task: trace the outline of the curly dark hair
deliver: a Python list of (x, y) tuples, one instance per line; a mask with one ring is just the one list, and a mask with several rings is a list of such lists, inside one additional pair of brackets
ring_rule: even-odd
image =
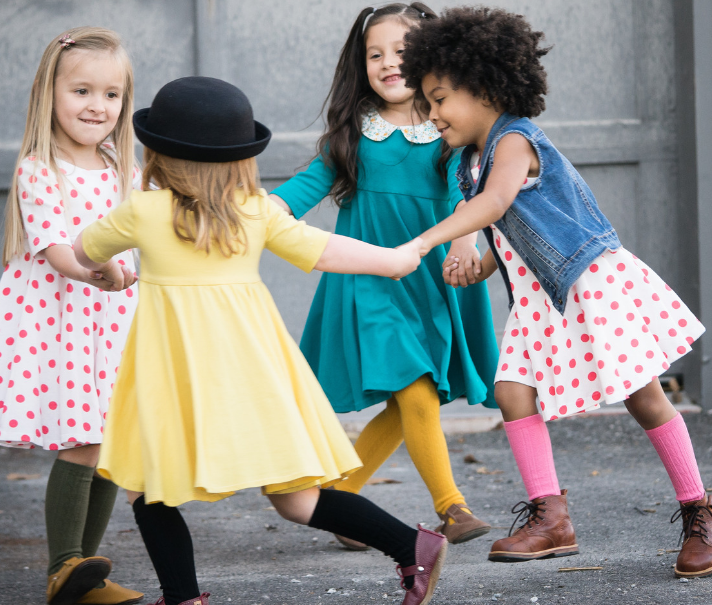
[(447, 77), (455, 88), (463, 87), (475, 96), (481, 96), (496, 103), (503, 110), (521, 117), (535, 117), (545, 109), (544, 96), (547, 92), (546, 71), (539, 60), (552, 48), (538, 46), (544, 37), (543, 32), (533, 30), (524, 17), (501, 9), (463, 7), (445, 10), (440, 18), (426, 21), (406, 34), (401, 74), (405, 78), (407, 86), (419, 90), (424, 76), (432, 74), (439, 78)]

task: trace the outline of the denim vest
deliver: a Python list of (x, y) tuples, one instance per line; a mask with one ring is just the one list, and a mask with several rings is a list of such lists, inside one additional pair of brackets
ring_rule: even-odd
[[(457, 173), (458, 183), (466, 202), (482, 191), (493, 162), (496, 145), (504, 135), (515, 131), (525, 137), (536, 151), (540, 166), (539, 175), (532, 186), (521, 190), (508, 210), (495, 224), (536, 277), (558, 311), (563, 315), (569, 289), (594, 260), (607, 249), (614, 250), (621, 246), (618, 236), (610, 223), (600, 210), (590, 189), (572, 165), (554, 146), (539, 127), (528, 119), (505, 113), (498, 118), (489, 134), (480, 163), (480, 176), (477, 183), (473, 182), (470, 168), (472, 155), (477, 150), (473, 144), (463, 150)], [(494, 244), (492, 230), (488, 227), (483, 230), (507, 286), (511, 308), (514, 302), (508, 274)]]

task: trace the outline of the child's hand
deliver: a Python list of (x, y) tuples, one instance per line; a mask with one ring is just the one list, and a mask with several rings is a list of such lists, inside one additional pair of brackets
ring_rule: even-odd
[(120, 291), (126, 288), (125, 282), (128, 276), (129, 281), (134, 278), (126, 267), (126, 272), (125, 274), (124, 267), (113, 259), (102, 266), (100, 271), (86, 270), (87, 276), (85, 282), (106, 291)]
[(422, 240), (417, 238), (397, 248), (392, 252), (396, 253), (395, 270), (394, 274), (390, 276), (391, 279), (398, 280), (416, 270), (421, 261), (421, 254)]
[(477, 283), (481, 270), (481, 259), (479, 251), (476, 246), (477, 232), (460, 238), (453, 241), (448, 255), (443, 264), (443, 276), (445, 283), (455, 287), (459, 286), (464, 287)]

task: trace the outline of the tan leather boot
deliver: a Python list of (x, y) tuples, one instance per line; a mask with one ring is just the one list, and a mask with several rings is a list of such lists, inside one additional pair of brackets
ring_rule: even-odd
[(458, 544), (481, 536), (487, 533), (491, 530), (491, 526), (487, 523), (479, 519), (463, 504), (452, 504), (444, 514), (438, 514), (442, 521), (435, 531), (444, 534), (450, 544)]
[(92, 557), (84, 558), (72, 557), (64, 562), (61, 568), (56, 573), (49, 575), (46, 595), (48, 605), (74, 605), (76, 601), (99, 584), (108, 576), (111, 570), (111, 561), (104, 557)]
[[(511, 527), (509, 537), (498, 540), (493, 544), (488, 558), (492, 561), (501, 562), (516, 562), (547, 558), (568, 556), (578, 554), (578, 548), (573, 527), (568, 512), (566, 495), (568, 490), (562, 490), (560, 496), (546, 496), (529, 502), (519, 502), (511, 511), (519, 515)], [(512, 534), (512, 530), (518, 521), (526, 515), (526, 522)]]
[(712, 575), (712, 496), (706, 496), (702, 499), (685, 505), (680, 504), (680, 509), (670, 518), (673, 523), (682, 518), (683, 527), (681, 536), (684, 540), (674, 569), (676, 577), (702, 577)]
[(78, 605), (132, 605), (140, 602), (144, 596), (143, 593), (126, 588), (108, 580), (104, 580), (102, 587), (96, 587), (88, 592), (75, 603)]

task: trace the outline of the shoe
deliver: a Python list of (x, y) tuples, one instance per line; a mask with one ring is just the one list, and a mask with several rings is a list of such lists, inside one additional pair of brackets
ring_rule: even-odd
[(336, 539), (348, 550), (355, 551), (365, 551), (370, 549), (371, 547), (364, 543), (342, 536), (337, 534), (333, 534)]
[[(183, 602), (178, 605), (209, 605), (208, 598), (210, 595), (210, 593), (206, 592), (197, 597), (193, 598)], [(160, 597), (153, 605), (165, 605), (164, 597)]]
[[(416, 541), (416, 564), (404, 568), (398, 565), (396, 569), (398, 574), (401, 578), (401, 586), (406, 592), (402, 605), (426, 605), (431, 601), (446, 555), (448, 543), (446, 538), (441, 534), (426, 529), (419, 525)], [(413, 586), (408, 589), (405, 585), (405, 578), (413, 575)]]
[[(509, 537), (498, 540), (492, 545), (488, 560), (498, 562), (516, 562), (574, 555), (579, 553), (574, 530), (568, 512), (566, 495), (568, 490), (562, 490), (560, 495), (537, 498), (529, 503), (520, 501), (511, 511), (518, 515), (510, 529)], [(525, 515), (527, 520), (512, 534), (515, 524)]]
[(131, 605), (140, 602), (145, 595), (140, 592), (130, 590), (108, 580), (104, 580), (104, 587), (95, 587), (78, 600), (76, 601), (77, 605)]
[(491, 530), (491, 526), (485, 522), (479, 519), (471, 513), (465, 504), (452, 504), (444, 514), (438, 514), (443, 522), (437, 527), (435, 531), (444, 534), (450, 544), (459, 544), (481, 536), (487, 533)]
[(110, 559), (103, 557), (92, 557), (86, 558), (72, 557), (64, 562), (60, 570), (49, 576), (46, 596), (48, 605), (74, 605), (76, 601), (100, 584), (110, 573), (112, 565)]
[(682, 578), (712, 576), (712, 523), (712, 496), (706, 496), (702, 499), (685, 505), (680, 504), (680, 508), (671, 518), (672, 523), (676, 522), (678, 518), (682, 518), (683, 525), (680, 539), (685, 538), (674, 569), (675, 576)]

